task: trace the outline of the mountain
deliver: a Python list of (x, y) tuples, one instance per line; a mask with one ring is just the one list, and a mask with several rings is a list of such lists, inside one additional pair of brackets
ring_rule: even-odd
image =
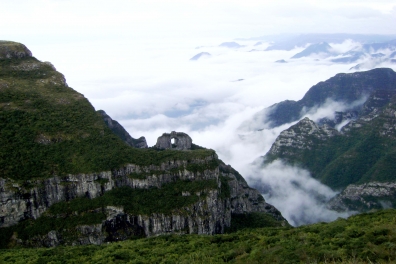
[(341, 55), (341, 56), (331, 60), (332, 62), (339, 63), (350, 63), (355, 62), (365, 57), (366, 55), (367, 54), (361, 51), (355, 51), (351, 50), (353, 51), (349, 51)]
[[(267, 203), (257, 190), (250, 188), (242, 176), (230, 166), (223, 163), (214, 151), (191, 144), (184, 144), (186, 137), (184, 133), (172, 133), (159, 138), (159, 142), (166, 142), (151, 148), (146, 148), (144, 139), (133, 140), (121, 125), (112, 119), (103, 111), (96, 111), (85, 97), (68, 86), (64, 77), (50, 63), (37, 60), (25, 46), (19, 43), (2, 41), (0, 45), (0, 145), (0, 247), (76, 245), (93, 244), (164, 234), (217, 234), (232, 226), (237, 219), (254, 215), (263, 226), (275, 226), (288, 225), (277, 209)], [(170, 142), (175, 139), (176, 149)]]
[(392, 39), (392, 40), (384, 42), (367, 44), (363, 45), (362, 49), (367, 52), (378, 52), (378, 51), (387, 49), (392, 50), (396, 50), (396, 39)]
[(224, 42), (220, 44), (219, 47), (234, 48), (239, 48), (243, 47), (243, 46), (235, 42)]
[(211, 54), (207, 52), (202, 52), (197, 54), (191, 58), (189, 59), (195, 61), (200, 59), (202, 58), (206, 58), (211, 57)]
[(109, 116), (107, 115), (105, 111), (101, 110), (96, 111), (102, 116), (105, 123), (113, 132), (114, 133), (126, 143), (130, 146), (138, 148), (147, 148), (148, 146), (145, 137), (141, 137), (137, 139), (131, 137), (129, 133), (115, 120), (114, 120)]
[(332, 47), (329, 44), (325, 42), (321, 42), (321, 43), (312, 44), (302, 51), (303, 52), (298, 53), (291, 57), (291, 59), (295, 59), (305, 57), (309, 57), (313, 55), (322, 55), (327, 57), (332, 55), (335, 53), (332, 51)]
[[(297, 47), (303, 47), (309, 44), (322, 42), (333, 43), (341, 43), (347, 40), (351, 40), (357, 42), (370, 44), (373, 43), (381, 43), (395, 39), (396, 35), (374, 35), (352, 34), (300, 34), (302, 35), (279, 38), (277, 39), (271, 36), (270, 38), (262, 37), (262, 39), (269, 41), (273, 38), (276, 42), (265, 50), (291, 50)], [(258, 40), (261, 38), (255, 38)]]
[(259, 122), (264, 123), (269, 123), (269, 127), (274, 127), (300, 120), (310, 109), (321, 107), (329, 100), (340, 102), (350, 106), (349, 111), (357, 107), (353, 103), (369, 95), (378, 90), (392, 91), (396, 90), (396, 74), (392, 69), (382, 68), (376, 69), (364, 72), (357, 72), (349, 74), (342, 73), (338, 74), (324, 82), (321, 82), (311, 87), (301, 100), (297, 101), (287, 100), (273, 105), (257, 113), (254, 118), (260, 118)]
[[(329, 207), (338, 210), (354, 210), (363, 211), (375, 208), (396, 207), (396, 201), (395, 177), (396, 167), (394, 161), (396, 157), (396, 73), (390, 69), (376, 69), (371, 71), (348, 74), (339, 74), (332, 78), (311, 88), (301, 101), (289, 104), (297, 109), (302, 106), (321, 105), (327, 98), (350, 103), (365, 94), (368, 98), (360, 107), (356, 108), (355, 114), (349, 113), (354, 118), (343, 120), (347, 122), (341, 129), (337, 130), (334, 125), (342, 122), (342, 112), (338, 112), (339, 121), (317, 123), (307, 117), (302, 119), (287, 129), (282, 131), (264, 158), (265, 165), (279, 158), (289, 164), (298, 166), (307, 169), (312, 176), (333, 189), (340, 190), (340, 194), (329, 203)], [(285, 113), (279, 112), (278, 116), (286, 116)], [(281, 111), (281, 107), (275, 111)]]

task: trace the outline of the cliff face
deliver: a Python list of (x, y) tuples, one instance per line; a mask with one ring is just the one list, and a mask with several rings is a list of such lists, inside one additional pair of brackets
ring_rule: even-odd
[(315, 122), (306, 117), (299, 122), (295, 125), (286, 130), (282, 131), (273, 144), (267, 155), (273, 157), (282, 157), (286, 159), (290, 156), (295, 156), (299, 155), (301, 151), (309, 150), (317, 147), (317, 145), (325, 141), (329, 138), (339, 134), (337, 130), (327, 125), (322, 126), (318, 126)]
[(24, 45), (11, 42), (0, 42), (0, 146), (0, 235), (0, 247), (27, 246), (53, 246), (65, 244), (100, 244), (104, 242), (140, 237), (174, 233), (185, 234), (212, 234), (223, 233), (226, 228), (231, 226), (233, 217), (243, 214), (257, 213), (263, 216), (263, 225), (278, 226), (288, 224), (276, 208), (266, 203), (260, 193), (249, 187), (241, 175), (218, 159), (214, 151), (193, 145), (190, 137), (183, 133), (166, 134), (166, 145), (175, 137), (176, 148), (166, 149), (148, 148), (144, 138), (134, 140), (119, 123), (113, 120), (103, 111), (96, 112), (88, 100), (68, 86), (64, 77), (51, 64), (38, 61)]
[(225, 228), (230, 227), (232, 215), (256, 212), (266, 213), (281, 225), (287, 224), (278, 210), (265, 202), (263, 198), (258, 191), (249, 187), (243, 179), (239, 179), (232, 168), (223, 164), (199, 171), (189, 171), (187, 167), (198, 166), (204, 167), (218, 161), (215, 154), (203, 160), (183, 161), (177, 160), (159, 165), (141, 166), (130, 164), (117, 170), (90, 174), (69, 175), (64, 177), (55, 177), (44, 180), (30, 181), (30, 188), (23, 187), (11, 180), (1, 179), (0, 184), (1, 195), (0, 222), (1, 227), (16, 225), (22, 220), (33, 219), (39, 219), (43, 215), (56, 219), (66, 216), (52, 215), (47, 211), (52, 205), (82, 197), (87, 197), (94, 200), (109, 191), (126, 186), (133, 189), (147, 189), (156, 188), (161, 189), (164, 185), (180, 181), (214, 181), (215, 185), (203, 188), (194, 193), (181, 189), (178, 195), (184, 197), (195, 196), (197, 201), (180, 208), (175, 208), (166, 213), (159, 213), (141, 214), (127, 211), (121, 206), (115, 204), (91, 209), (104, 212), (105, 217), (98, 224), (84, 225), (77, 225), (66, 230), (52, 230), (44, 234), (37, 234), (27, 239), (14, 238), (18, 244), (30, 246), (54, 246), (62, 244), (100, 244), (106, 241), (114, 241), (127, 239), (133, 237), (152, 236), (172, 233), (189, 234), (214, 234), (223, 233)]

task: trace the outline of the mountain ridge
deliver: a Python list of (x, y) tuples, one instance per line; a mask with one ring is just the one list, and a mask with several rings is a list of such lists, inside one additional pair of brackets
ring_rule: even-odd
[(96, 111), (85, 97), (68, 86), (63, 75), (55, 70), (52, 64), (38, 61), (24, 45), (12, 42), (0, 42), (0, 51), (5, 50), (0, 61), (0, 141), (2, 145), (0, 151), (0, 221), (1, 247), (28, 246), (46, 246), (51, 247), (59, 245), (95, 244), (141, 237), (173, 233), (182, 234), (210, 234), (223, 233), (231, 224), (231, 219), (257, 212), (262, 225), (279, 226), (288, 224), (277, 209), (265, 202), (259, 192), (249, 187), (241, 175), (221, 161), (213, 150), (198, 147), (192, 144), (190, 149), (181, 150), (148, 148), (142, 137), (138, 143), (126, 144), (132, 139), (122, 126), (102, 111)]
[[(366, 75), (360, 82), (352, 84), (347, 82), (352, 88), (347, 92), (341, 93), (339, 99), (351, 102), (356, 98), (362, 95), (362, 91), (371, 92), (367, 99), (358, 109), (358, 113), (346, 122), (339, 130), (335, 129), (335, 122), (327, 120), (316, 122), (306, 117), (296, 123), (280, 133), (273, 145), (264, 157), (264, 166), (278, 159), (282, 160), (287, 164), (300, 167), (308, 170), (313, 178), (330, 187), (341, 192), (341, 193), (329, 202), (329, 207), (336, 210), (358, 210), (365, 211), (375, 208), (383, 208), (387, 206), (396, 206), (393, 200), (395, 196), (393, 191), (395, 179), (394, 174), (396, 168), (394, 164), (396, 149), (394, 142), (396, 138), (396, 82), (394, 78), (395, 73), (389, 69), (378, 69), (351, 75), (359, 76)], [(323, 102), (327, 98), (318, 95), (307, 98), (318, 98), (317, 103)], [(327, 90), (325, 95), (333, 95), (335, 91)], [(333, 84), (334, 88), (339, 89), (345, 86)], [(331, 87), (328, 85), (323, 85), (318, 88)], [(389, 78), (380, 78), (384, 76), (392, 76)], [(311, 88), (308, 94), (315, 90)], [(372, 73), (378, 74), (375, 78)], [(335, 77), (328, 79), (334, 81)], [(346, 75), (337, 75), (341, 77)]]

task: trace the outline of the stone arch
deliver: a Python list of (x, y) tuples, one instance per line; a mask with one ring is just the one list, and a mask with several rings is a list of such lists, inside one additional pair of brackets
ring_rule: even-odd
[(154, 147), (161, 149), (169, 149), (184, 150), (191, 149), (192, 141), (191, 137), (189, 137), (186, 133), (173, 131), (169, 134), (170, 133), (165, 133), (157, 139), (157, 143)]

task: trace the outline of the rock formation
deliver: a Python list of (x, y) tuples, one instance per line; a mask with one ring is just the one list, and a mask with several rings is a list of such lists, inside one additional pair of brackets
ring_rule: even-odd
[(317, 145), (331, 137), (332, 137), (340, 133), (333, 128), (325, 124), (324, 126), (320, 127), (314, 122), (306, 117), (294, 125), (281, 132), (266, 155), (273, 156), (280, 156), (286, 158), (292, 156), (299, 155), (301, 151), (309, 150), (313, 147), (317, 147)]
[(115, 120), (114, 120), (108, 115), (107, 115), (105, 111), (99, 109), (98, 113), (100, 113), (107, 126), (117, 135), (126, 143), (131, 146), (137, 148), (147, 148), (148, 146), (145, 137), (141, 137), (137, 139), (131, 137), (129, 133)]
[(100, 244), (104, 242), (165, 234), (219, 234), (229, 227), (234, 216), (256, 212), (276, 226), (288, 224), (277, 209), (265, 202), (259, 192), (249, 187), (241, 175), (218, 159), (214, 151), (193, 145), (190, 137), (184, 133), (171, 132), (160, 137), (156, 148), (132, 148), (125, 144), (130, 139), (124, 128), (103, 112), (97, 112), (85, 97), (68, 86), (64, 77), (51, 64), (39, 61), (21, 44), (0, 41), (1, 70), (0, 91), (0, 131), (0, 230), (2, 245), (31, 246), (46, 246), (88, 244)]
[(18, 59), (26, 57), (31, 57), (32, 55), (31, 51), (24, 45), (22, 44), (10, 41), (0, 41), (0, 59)]
[(169, 134), (170, 133), (165, 133), (157, 139), (157, 143), (156, 143), (155, 147), (159, 149), (169, 149), (182, 150), (186, 150), (191, 149), (192, 143), (192, 139), (186, 134), (182, 132), (177, 132), (173, 131)]
[(396, 182), (382, 182), (372, 181), (372, 182), (360, 184), (352, 184), (347, 186), (342, 192), (328, 202), (328, 207), (334, 210), (341, 211), (351, 210), (358, 211), (365, 211), (373, 209), (377, 209), (395, 207), (396, 189)]
[[(218, 162), (217, 156), (213, 154), (205, 159), (200, 159), (188, 161), (176, 160), (158, 165), (142, 166), (131, 164), (117, 170), (90, 174), (69, 175), (65, 177), (55, 177), (45, 180), (30, 181), (32, 187), (26, 188), (11, 180), (0, 179), (0, 227), (12, 226), (25, 219), (37, 219), (47, 211), (53, 204), (81, 197), (98, 198), (113, 189), (125, 186), (135, 189), (161, 188), (165, 184), (183, 180), (191, 181), (214, 180), (219, 188), (211, 189), (205, 189), (197, 193), (183, 192), (182, 196), (199, 196), (198, 202), (183, 208), (177, 208), (171, 214), (153, 213), (149, 215), (135, 214), (126, 211), (120, 206), (108, 206), (104, 208), (106, 217), (101, 224), (89, 225), (79, 225), (71, 230), (52, 230), (46, 234), (33, 237), (28, 240), (19, 240), (19, 244), (27, 246), (55, 246), (63, 244), (100, 244), (106, 241), (115, 241), (127, 239), (133, 237), (150, 236), (173, 233), (192, 234), (214, 234), (223, 233), (225, 228), (230, 226), (232, 215), (260, 212), (269, 214), (281, 225), (288, 224), (278, 210), (271, 205), (266, 203), (261, 195), (257, 190), (250, 188), (241, 176), (229, 166), (221, 163), (211, 169), (207, 166), (214, 162)], [(144, 174), (146, 178), (130, 178), (135, 174)], [(198, 166), (209, 169), (190, 171)], [(71, 239), (65, 235), (69, 232), (75, 234)]]

